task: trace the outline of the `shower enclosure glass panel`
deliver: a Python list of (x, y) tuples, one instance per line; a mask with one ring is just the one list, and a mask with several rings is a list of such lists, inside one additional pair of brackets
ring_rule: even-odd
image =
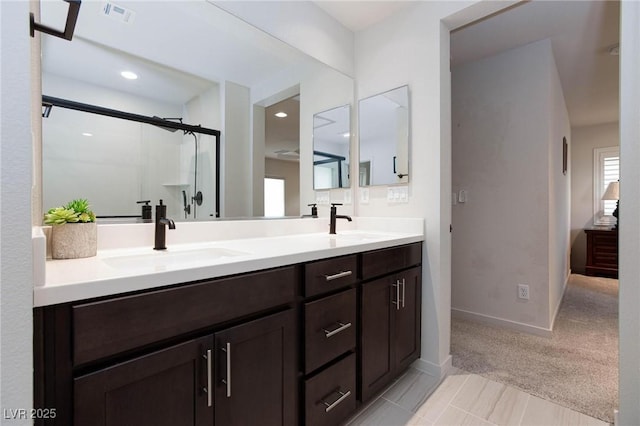
[[(167, 216), (175, 220), (209, 220), (216, 216), (216, 136), (204, 134), (186, 134), (181, 130), (170, 132), (156, 126), (82, 111), (53, 107), (50, 117), (43, 119), (43, 192), (45, 209), (64, 204), (70, 199), (88, 198), (97, 216), (104, 218), (135, 218), (141, 216), (141, 205), (136, 201), (149, 200), (151, 205), (156, 205), (161, 198), (167, 206)], [(202, 194), (202, 204), (194, 206), (194, 184)], [(197, 139), (197, 175), (196, 170), (196, 147), (194, 135)]]

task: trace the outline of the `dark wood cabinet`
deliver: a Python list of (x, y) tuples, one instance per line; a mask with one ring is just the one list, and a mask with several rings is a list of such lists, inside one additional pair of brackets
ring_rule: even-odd
[(305, 304), (305, 373), (309, 373), (348, 351), (356, 349), (356, 319), (357, 315), (356, 308), (356, 289), (351, 289), (340, 293)]
[(288, 311), (245, 323), (219, 332), (214, 335), (183, 343), (74, 379), (74, 426), (195, 426), (264, 424), (275, 425), (294, 425), (296, 416), (295, 385), (295, 344), (293, 329), (294, 321), (293, 310)]
[(338, 425), (354, 412), (358, 405), (375, 394), (420, 356), (421, 242), (233, 276), (187, 283), (128, 294), (43, 307), (34, 309), (34, 407), (56, 407), (56, 419), (36, 420), (36, 425), (89, 426), (144, 426), (283, 425), (307, 424), (317, 426)]
[(618, 229), (586, 229), (587, 245), (586, 275), (593, 276), (598, 276), (614, 278), (618, 277)]
[(295, 265), (231, 277), (192, 283), (130, 295), (37, 308), (34, 315), (35, 335), (35, 407), (56, 407), (57, 418), (36, 423), (66, 426), (102, 425), (106, 426), (209, 425), (259, 424), (290, 425), (297, 423), (297, 328), (295, 316), (295, 300), (300, 288), (301, 267)]
[(206, 352), (213, 347), (213, 337), (208, 337), (189, 341), (92, 373), (74, 379), (74, 425), (79, 426), (201, 426), (213, 424), (213, 411), (208, 405), (206, 390), (207, 384), (207, 375)]
[(358, 318), (357, 303), (357, 292), (359, 255), (349, 255), (309, 263), (305, 265), (305, 300), (303, 306), (304, 335), (303, 358), (304, 367), (300, 370), (304, 377), (303, 397), (300, 401), (304, 411), (300, 417), (300, 424), (319, 426), (331, 426), (341, 424), (355, 409), (357, 404), (356, 383), (357, 379), (355, 350)]
[(296, 372), (295, 363), (296, 351), (294, 335), (294, 313), (290, 310), (285, 312), (253, 321), (216, 333), (215, 400), (215, 425), (296, 425)]
[(304, 425), (311, 426), (338, 425), (355, 411), (357, 405), (356, 396), (356, 355), (352, 354), (330, 366), (320, 373), (309, 379), (305, 383), (305, 410)]
[(404, 271), (380, 278), (362, 285), (361, 332), (361, 362), (362, 374), (361, 393), (362, 401), (368, 400), (420, 356), (421, 286), (421, 267), (415, 267)]

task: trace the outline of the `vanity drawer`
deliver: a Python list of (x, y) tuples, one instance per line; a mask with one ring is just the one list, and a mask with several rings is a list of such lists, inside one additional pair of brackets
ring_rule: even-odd
[(356, 405), (356, 354), (352, 354), (305, 382), (305, 426), (335, 425), (339, 424), (355, 411)]
[(309, 373), (342, 354), (354, 348), (356, 343), (356, 289), (352, 289), (312, 302), (305, 304), (305, 373)]
[(184, 334), (213, 327), (217, 324), (235, 319), (294, 301), (299, 274), (297, 267), (292, 266), (272, 270), (246, 274), (231, 278), (208, 281), (107, 300), (72, 306), (73, 365), (79, 365)]
[(422, 243), (415, 243), (413, 244), (367, 252), (362, 254), (362, 279), (367, 279), (380, 276), (407, 268), (411, 266), (422, 264)]
[(357, 255), (351, 255), (309, 263), (305, 265), (305, 296), (308, 297), (320, 294), (355, 283), (357, 279)]

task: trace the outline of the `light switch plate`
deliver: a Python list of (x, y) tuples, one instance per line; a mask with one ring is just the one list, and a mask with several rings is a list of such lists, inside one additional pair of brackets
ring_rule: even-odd
[(351, 190), (344, 190), (343, 193), (343, 204), (348, 205), (352, 203)]
[(409, 199), (408, 192), (408, 186), (394, 186), (387, 188), (387, 201), (390, 203), (408, 203)]
[(329, 205), (330, 203), (330, 192), (328, 191), (316, 191), (316, 204), (321, 205)]
[(369, 188), (359, 188), (359, 195), (360, 203), (363, 204), (368, 204), (369, 202)]

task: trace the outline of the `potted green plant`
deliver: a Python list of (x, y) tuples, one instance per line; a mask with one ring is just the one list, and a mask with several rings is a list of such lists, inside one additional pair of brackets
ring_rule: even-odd
[(97, 252), (97, 230), (95, 214), (89, 209), (89, 202), (85, 199), (76, 199), (63, 206), (50, 209), (44, 216), (44, 224), (52, 226), (51, 233), (51, 254), (53, 259), (71, 259), (95, 256)]

